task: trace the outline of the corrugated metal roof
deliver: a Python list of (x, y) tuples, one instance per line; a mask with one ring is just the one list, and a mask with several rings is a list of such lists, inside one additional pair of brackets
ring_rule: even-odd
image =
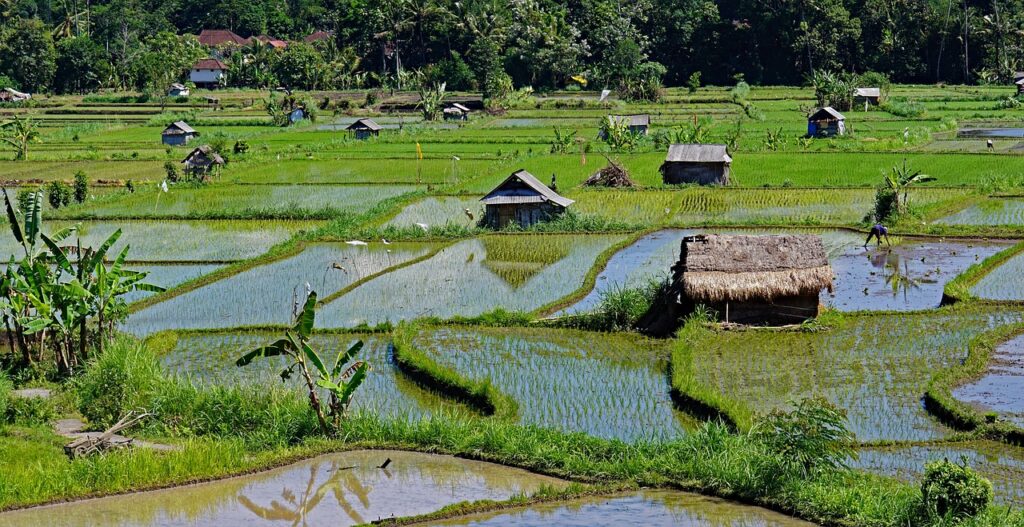
[(370, 119), (366, 118), (361, 118), (347, 127), (346, 130), (353, 130), (366, 129), (374, 131), (382, 130), (381, 126)]
[(168, 135), (175, 133), (174, 129), (180, 130), (180, 133), (186, 134), (190, 133), (194, 134), (197, 132), (192, 127), (183, 121), (177, 121), (168, 126), (163, 132), (163, 134)]
[(466, 113), (469, 113), (471, 110), (467, 107), (466, 106), (456, 102), (457, 103), (451, 103), (447, 106), (450, 108), (454, 108)]
[[(539, 203), (549, 201), (564, 207), (571, 205), (575, 201), (561, 196), (542, 183), (526, 170), (521, 170), (513, 173), (493, 190), (480, 200), (486, 204), (506, 204)], [(521, 182), (529, 188), (523, 189), (509, 188), (508, 184), (515, 181)]]
[(880, 88), (857, 88), (855, 91), (855, 96), (866, 97), (880, 97)]
[(646, 113), (641, 115), (628, 115), (624, 116), (620, 115), (609, 115), (608, 118), (616, 122), (620, 122), (628, 119), (628, 126), (649, 126), (650, 122), (650, 116)]
[(732, 162), (732, 158), (728, 155), (726, 145), (720, 144), (672, 144), (669, 148), (665, 162), (685, 162), (716, 163), (723, 162), (727, 164)]
[(845, 120), (844, 116), (833, 108), (829, 106), (828, 107), (824, 107), (817, 110), (807, 119), (811, 120), (815, 120), (825, 118), (830, 118), (840, 120)]

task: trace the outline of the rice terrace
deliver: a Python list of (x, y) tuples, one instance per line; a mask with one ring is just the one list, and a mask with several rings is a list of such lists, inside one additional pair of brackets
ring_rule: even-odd
[(927, 11), (914, 31), (879, 20), (872, 3), (832, 0), (753, 7), (734, 2), (466, 1), (158, 5), (132, 0), (40, 7), (16, 0), (0, 3), (0, 184), (3, 188), (0, 368), (0, 526), (676, 525), (695, 526), (1024, 527), (1024, 80), (1023, 5), (1013, 2), (885, 5), (889, 18)]

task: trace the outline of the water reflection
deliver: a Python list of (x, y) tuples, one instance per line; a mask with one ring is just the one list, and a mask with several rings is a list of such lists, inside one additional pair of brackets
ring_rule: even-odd
[[(564, 486), (562, 481), (507, 467), (445, 456), (395, 451), (358, 451), (324, 456), (279, 469), (248, 476), (181, 488), (111, 497), (0, 514), (0, 527), (81, 527), (227, 526), (343, 526), (361, 524), (383, 518), (424, 514), (457, 502), (487, 499), (504, 500), (518, 494), (534, 492), (543, 485)], [(392, 460), (385, 468), (378, 468), (388, 459)]]

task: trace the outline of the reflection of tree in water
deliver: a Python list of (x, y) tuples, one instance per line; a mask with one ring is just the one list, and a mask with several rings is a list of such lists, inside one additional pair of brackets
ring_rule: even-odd
[(931, 278), (932, 271), (916, 276), (911, 273), (909, 266), (909, 260), (891, 249), (877, 251), (869, 255), (873, 267), (883, 270), (883, 275), (887, 284), (891, 289), (894, 297), (903, 292), (904, 300), (906, 300), (911, 289), (919, 289), (922, 283), (933, 283), (937, 281)]
[(309, 474), (306, 487), (298, 497), (289, 487), (284, 488), (281, 493), (282, 501), (273, 500), (269, 506), (260, 506), (243, 494), (238, 495), (239, 502), (247, 509), (263, 520), (286, 522), (295, 527), (311, 525), (306, 521), (311, 512), (319, 506), (328, 492), (332, 493), (338, 505), (356, 525), (366, 522), (349, 500), (348, 496), (355, 497), (364, 510), (370, 507), (369, 494), (373, 488), (362, 484), (352, 467), (339, 467), (337, 462), (331, 462), (328, 470), (332, 474), (327, 480), (317, 486), (317, 477), (320, 472), (321, 463), (313, 463), (308, 468)]

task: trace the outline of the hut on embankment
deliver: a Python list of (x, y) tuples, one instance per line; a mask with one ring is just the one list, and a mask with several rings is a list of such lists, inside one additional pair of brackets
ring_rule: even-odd
[(513, 223), (525, 228), (537, 223), (551, 219), (563, 213), (574, 201), (558, 194), (525, 170), (517, 170), (481, 199), (485, 206), (484, 224), (489, 227), (499, 229)]
[(371, 119), (367, 118), (361, 118), (356, 121), (347, 127), (346, 130), (352, 132), (356, 139), (362, 140), (370, 138), (372, 136), (378, 136), (383, 127), (381, 126)]
[(672, 144), (669, 148), (665, 161), (659, 169), (662, 175), (663, 182), (668, 185), (689, 184), (712, 185), (728, 185), (732, 158), (728, 155), (726, 145), (716, 144)]
[(672, 279), (663, 298), (641, 321), (641, 327), (654, 334), (669, 334), (676, 328), (679, 321), (702, 305), (712, 310), (719, 321), (751, 325), (781, 325), (799, 323), (818, 315), (820, 305), (819, 294), (824, 289), (831, 290), (834, 276), (820, 237), (813, 235), (710, 235), (686, 236), (682, 241), (679, 261), (672, 267)]

